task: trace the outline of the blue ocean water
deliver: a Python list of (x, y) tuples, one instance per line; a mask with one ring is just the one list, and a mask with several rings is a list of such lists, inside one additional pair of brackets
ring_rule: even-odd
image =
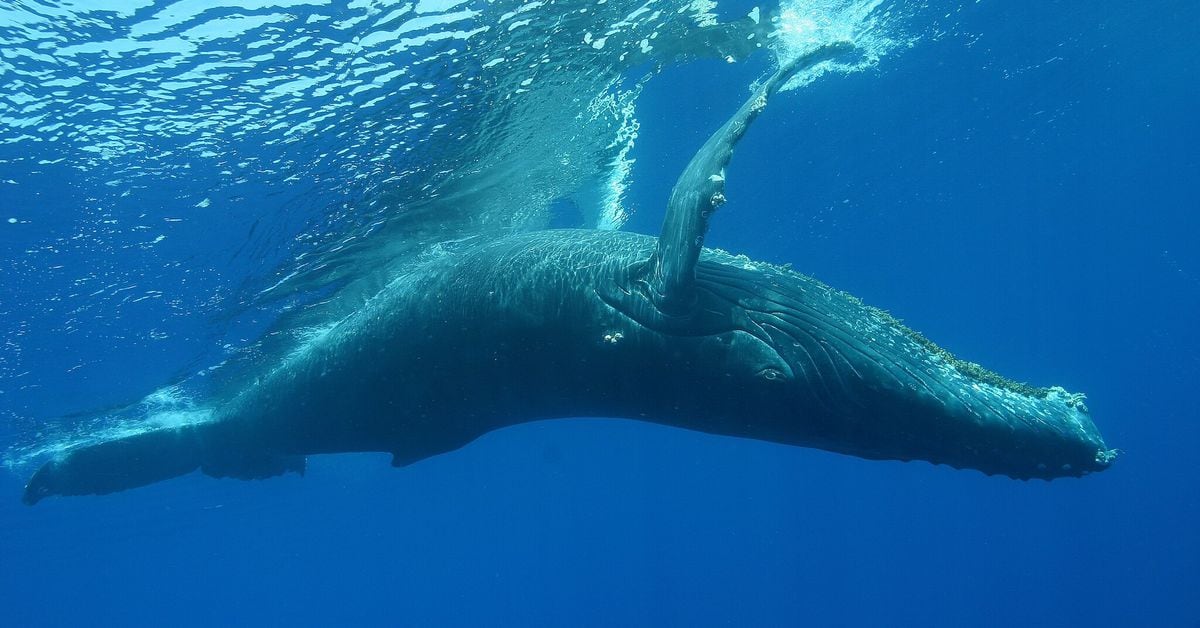
[(493, 433), (462, 449), (396, 471), (379, 455), (314, 456), (305, 475), (242, 483), (194, 475), (108, 496), (50, 499), (30, 509), (19, 502), (24, 480), (55, 447), (110, 430), (188, 417), (207, 391), (234, 384), (313, 328), (352, 308), (399, 262), (463, 238), (561, 224), (657, 232), (671, 185), (693, 153), (785, 51), (765, 49), (737, 62), (686, 55), (661, 62), (651, 49), (710, 20), (735, 21), (753, 4), (589, 2), (527, 3), (260, 0), (256, 2), (65, 1), (0, 4), (0, 319), (0, 415), (8, 469), (0, 474), (0, 617), (5, 625), (323, 625), (348, 622), (389, 625), (1196, 625), (1200, 620), (1200, 510), (1192, 452), (1200, 434), (1193, 394), (1200, 377), (1200, 194), (1200, 66), (1190, 48), (1200, 31), (1200, 8), (1193, 2), (892, 3), (804, 2), (787, 5), (801, 35), (870, 22), (861, 67), (835, 69), (775, 98), (739, 148), (728, 174), (728, 203), (715, 218), (707, 244), (797, 268), (886, 309), (956, 353), (1020, 380), (1081, 390), (1109, 444), (1124, 452), (1110, 471), (1080, 479), (1022, 482), (920, 463), (879, 462), (617, 420), (583, 419), (528, 424)]

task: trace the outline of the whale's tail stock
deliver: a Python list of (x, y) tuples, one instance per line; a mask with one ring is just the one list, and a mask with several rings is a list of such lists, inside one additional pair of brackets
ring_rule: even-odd
[(147, 485), (191, 473), (200, 468), (208, 476), (247, 479), (267, 478), (290, 472), (304, 473), (305, 458), (239, 448), (211, 447), (211, 434), (218, 426), (209, 422), (178, 427), (158, 429), (77, 447), (46, 463), (34, 474), (25, 487), (23, 501), (31, 506), (46, 497), (56, 495), (101, 495)]

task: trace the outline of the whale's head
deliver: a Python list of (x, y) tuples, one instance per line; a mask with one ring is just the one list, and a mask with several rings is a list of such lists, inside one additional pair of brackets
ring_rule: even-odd
[(702, 249), (712, 215), (724, 201), (725, 174), (736, 144), (773, 94), (797, 73), (855, 49), (851, 42), (830, 42), (781, 65), (703, 145), (676, 181), (655, 249), (643, 263), (630, 266), (618, 289), (603, 298), (661, 344), (643, 354), (663, 354), (674, 363), (658, 365), (663, 371), (683, 376), (665, 376), (670, 397), (658, 411), (677, 424), (686, 413), (702, 416), (694, 425), (700, 429), (812, 446), (868, 458), (929, 461), (1024, 479), (1082, 475), (1105, 468), (1115, 455), (1104, 444), (1079, 395), (1021, 385), (956, 358), (881, 311), (797, 273)]
[(687, 372), (674, 387), (672, 404), (703, 415), (700, 429), (815, 447), (870, 459), (921, 460), (1021, 479), (1079, 476), (1105, 469), (1115, 457), (1090, 418), (1082, 396), (1057, 388), (1037, 388), (1012, 382), (977, 365), (959, 360), (884, 312), (810, 278), (789, 270), (707, 250), (697, 264), (692, 291), (686, 305), (665, 313), (655, 305), (651, 286), (634, 280), (617, 297), (606, 300), (663, 343), (664, 353), (681, 358), (670, 369)]

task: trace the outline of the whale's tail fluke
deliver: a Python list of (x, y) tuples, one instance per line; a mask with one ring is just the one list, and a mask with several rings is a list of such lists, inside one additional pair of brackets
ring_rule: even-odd
[(24, 489), (23, 501), (31, 506), (46, 497), (56, 495), (101, 495), (147, 485), (191, 473), (198, 469), (211, 476), (256, 479), (270, 477), (290, 472), (304, 473), (305, 457), (262, 453), (244, 454), (236, 450), (217, 451), (208, 446), (206, 434), (215, 425), (199, 424), (175, 428), (159, 429), (78, 447), (43, 465), (32, 477)]
[(104, 494), (146, 485), (162, 480), (190, 473), (200, 466), (202, 455), (201, 439), (193, 426), (156, 430), (80, 447), (69, 451), (62, 457), (47, 462), (35, 473), (26, 486), (22, 501), (31, 505), (50, 495), (71, 495)]

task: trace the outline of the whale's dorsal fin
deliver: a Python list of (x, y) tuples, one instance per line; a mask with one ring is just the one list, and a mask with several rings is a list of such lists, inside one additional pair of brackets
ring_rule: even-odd
[(672, 191), (657, 248), (648, 265), (648, 281), (655, 306), (666, 315), (685, 313), (692, 301), (692, 288), (695, 278), (695, 268), (711, 216), (724, 201), (724, 171), (732, 156), (733, 149), (751, 123), (764, 108), (769, 97), (798, 72), (853, 49), (853, 44), (846, 42), (833, 42), (822, 46), (782, 66), (760, 86), (727, 122), (710, 137), (689, 163), (677, 181)]

